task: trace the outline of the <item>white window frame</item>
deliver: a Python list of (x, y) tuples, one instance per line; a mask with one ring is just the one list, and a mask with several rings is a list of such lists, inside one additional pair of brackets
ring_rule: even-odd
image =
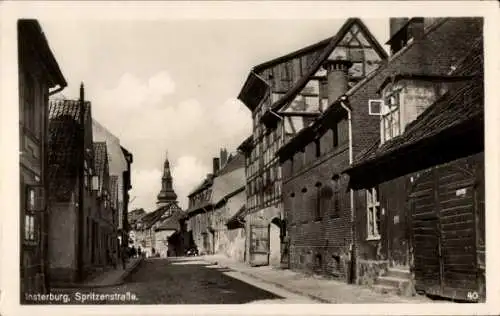
[(374, 187), (367, 190), (366, 191), (367, 216), (367, 240), (379, 240), (381, 237), (381, 233), (378, 228), (376, 224), (378, 215), (378, 220), (380, 223), (381, 217), (380, 219), (381, 214), (378, 188)]
[[(380, 116), (380, 134), (381, 144), (382, 144), (402, 134), (401, 113), (400, 90), (395, 90), (388, 93), (385, 97), (384, 104), (382, 112)], [(387, 122), (388, 129), (385, 127)], [(395, 117), (397, 117), (397, 121), (396, 123)]]
[[(368, 101), (369, 115), (375, 116), (379, 116), (382, 115), (384, 106), (384, 100), (382, 99), (371, 99)], [(375, 103), (379, 103), (379, 111), (377, 112), (373, 111), (373, 104)]]

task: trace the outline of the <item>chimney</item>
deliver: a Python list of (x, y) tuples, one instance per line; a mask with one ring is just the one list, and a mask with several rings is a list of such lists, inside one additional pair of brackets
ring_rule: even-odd
[(412, 18), (390, 18), (390, 38), (386, 44), (390, 44), (391, 55), (395, 54), (408, 44), (410, 39), (416, 40), (420, 40), (423, 36), (424, 32), (424, 18), (420, 17), (416, 17)]
[(227, 162), (228, 158), (228, 153), (226, 149), (224, 148), (223, 147), (220, 151), (220, 166), (221, 168), (224, 167)]
[(423, 38), (424, 32), (424, 18), (420, 17), (415, 17), (410, 20), (409, 25), (408, 34), (409, 32), (409, 38), (413, 38), (415, 40), (419, 40)]
[(220, 164), (220, 162), (219, 158), (213, 158), (213, 171), (214, 177), (219, 170)]
[(352, 62), (347, 60), (342, 60), (339, 59), (335, 60), (327, 60), (323, 65), (323, 66), (327, 72), (327, 80), (328, 100), (329, 105), (334, 102), (348, 90), (348, 69), (352, 66)]
[(390, 18), (389, 25), (390, 23), (390, 38), (392, 38), (403, 26), (407, 24), (410, 19), (408, 18)]

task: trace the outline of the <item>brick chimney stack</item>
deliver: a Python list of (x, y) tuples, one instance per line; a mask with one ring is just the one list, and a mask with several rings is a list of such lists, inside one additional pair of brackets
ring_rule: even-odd
[(215, 177), (218, 171), (219, 171), (220, 165), (220, 159), (218, 158), (213, 158), (213, 174)]
[(401, 28), (407, 24), (410, 19), (408, 18), (403, 18), (399, 17), (397, 18), (390, 18), (389, 24), (390, 32), (390, 38), (392, 38)]
[(220, 168), (223, 168), (227, 162), (228, 160), (228, 153), (226, 148), (222, 148), (220, 151)]
[(348, 81), (348, 69), (352, 66), (352, 62), (348, 60), (339, 60), (328, 60), (323, 64), (323, 68), (327, 71), (327, 83), (328, 99), (328, 103), (331, 104), (337, 100), (341, 96), (346, 93), (349, 88)]

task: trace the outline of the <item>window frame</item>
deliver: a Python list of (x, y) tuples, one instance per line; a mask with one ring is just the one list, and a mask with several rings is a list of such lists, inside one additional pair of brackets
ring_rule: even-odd
[(389, 92), (384, 96), (383, 100), (383, 104), (382, 111), (380, 117), (380, 134), (381, 144), (382, 144), (402, 134), (401, 113), (401, 89), (396, 89)]
[(315, 194), (314, 217), (314, 221), (321, 221), (322, 219), (322, 206), (321, 208), (322, 203), (321, 194), (322, 184), (318, 182), (318, 183), (315, 184), (316, 191)]
[(369, 189), (365, 190), (366, 197), (367, 225), (367, 236), (366, 240), (381, 240), (381, 214), (379, 194), (379, 189), (377, 186)]

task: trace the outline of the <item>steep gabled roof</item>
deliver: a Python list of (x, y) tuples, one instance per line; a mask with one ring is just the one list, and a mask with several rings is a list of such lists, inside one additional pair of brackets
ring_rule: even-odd
[(303, 89), (310, 79), (317, 72), (340, 42), (344, 36), (354, 24), (358, 25), (362, 31), (367, 35), (367, 39), (380, 56), (384, 59), (387, 58), (387, 54), (369, 30), (359, 18), (349, 18), (346, 22), (340, 29), (335, 36), (329, 39), (328, 44), (321, 55), (310, 68), (283, 97), (276, 101), (271, 107), (272, 111), (278, 111), (296, 96)]
[[(63, 200), (68, 200), (75, 185), (78, 174), (79, 167), (82, 162), (82, 149), (79, 145), (78, 139), (82, 136), (82, 131), (80, 127), (81, 113), (81, 102), (73, 100), (50, 100), (49, 105), (48, 147), (48, 177), (50, 189), (49, 191), (52, 199)], [(90, 102), (85, 102), (85, 120), (90, 114)]]
[(156, 231), (167, 230), (179, 230), (180, 228), (180, 221), (184, 216), (185, 215), (183, 211), (179, 208), (178, 209), (173, 211), (173, 212), (168, 218), (163, 220), (160, 225), (156, 228)]
[(135, 209), (129, 212), (127, 218), (130, 224), (133, 224), (139, 219), (146, 214), (145, 210), (142, 208), (138, 209)]
[(380, 146), (378, 142), (359, 155), (355, 160), (352, 167), (348, 168), (347, 172), (387, 156), (394, 152), (421, 142), (423, 142), (447, 130), (473, 120), (482, 120), (484, 113), (483, 54), (483, 48), (482, 37), (478, 37), (470, 46), (472, 50), (455, 65), (456, 69), (451, 74), (458, 76), (472, 77), (474, 78), (460, 83), (456, 83), (451, 89), (428, 108), (413, 122), (407, 126), (403, 134), (391, 140), (386, 142)]
[(165, 216), (167, 212), (171, 211), (180, 210), (180, 209), (175, 202), (172, 202), (168, 204), (159, 208), (152, 212), (148, 213), (141, 217), (137, 220), (137, 224), (142, 224), (142, 228), (144, 229), (148, 229), (150, 228), (159, 221)]
[(112, 207), (114, 207), (116, 210), (118, 207), (118, 176), (114, 175), (111, 175), (110, 178), (110, 195)]
[(288, 90), (286, 94), (271, 106), (271, 111), (278, 111), (295, 97), (305, 86), (310, 79), (319, 69), (324, 62), (330, 55), (337, 46), (344, 36), (354, 24), (358, 25), (361, 30), (365, 34), (368, 41), (377, 52), (383, 59), (387, 59), (387, 53), (378, 42), (363, 22), (358, 18), (349, 18), (335, 35), (316, 43), (282, 56), (256, 66), (252, 69), (239, 94), (238, 99), (242, 100), (245, 105), (253, 111), (265, 95), (268, 86), (265, 80), (259, 76), (259, 73), (276, 65), (287, 61), (316, 50), (322, 50), (321, 55), (315, 60), (306, 73), (293, 84), (292, 88)]
[[(452, 72), (452, 66), (457, 66), (458, 61), (465, 57), (470, 48), (469, 42), (459, 41), (451, 34), (460, 34), (462, 37), (466, 35), (472, 39), (479, 33), (480, 35), (478, 24), (482, 24), (478, 18), (444, 18), (438, 20), (427, 28), (422, 39), (413, 41), (377, 69), (346, 92), (345, 96), (350, 97), (361, 91), (363, 86), (374, 83), (380, 87), (388, 78), (392, 78), (403, 73), (404, 75), (442, 78), (466, 76), (471, 74)], [(315, 136), (315, 132), (323, 122), (328, 122), (330, 117), (339, 111), (343, 111), (339, 104), (339, 100), (335, 100), (317, 119), (313, 124), (303, 129), (277, 152), (286, 159), (289, 153), (295, 150), (301, 144), (312, 140)], [(374, 144), (372, 149), (378, 145)], [(464, 63), (459, 67), (464, 67)]]
[(51, 50), (46, 37), (38, 21), (34, 19), (19, 19), (17, 23), (18, 33), (19, 51), (25, 50), (23, 46), (25, 42), (25, 38), (30, 45), (33, 45), (35, 50), (40, 57), (47, 70), (47, 74), (50, 79), (50, 88), (54, 87), (58, 85), (62, 88), (66, 87), (67, 83)]
[(78, 123), (74, 121), (71, 117), (59, 117), (58, 121), (49, 121), (48, 149), (48, 166), (49, 194), (51, 199), (66, 201), (70, 199), (71, 193), (74, 190), (80, 164), (82, 160), (81, 150), (76, 141), (81, 133)]
[(96, 172), (100, 177), (103, 175), (107, 161), (107, 150), (106, 143), (104, 142), (95, 142), (93, 143), (94, 155), (94, 168)]

